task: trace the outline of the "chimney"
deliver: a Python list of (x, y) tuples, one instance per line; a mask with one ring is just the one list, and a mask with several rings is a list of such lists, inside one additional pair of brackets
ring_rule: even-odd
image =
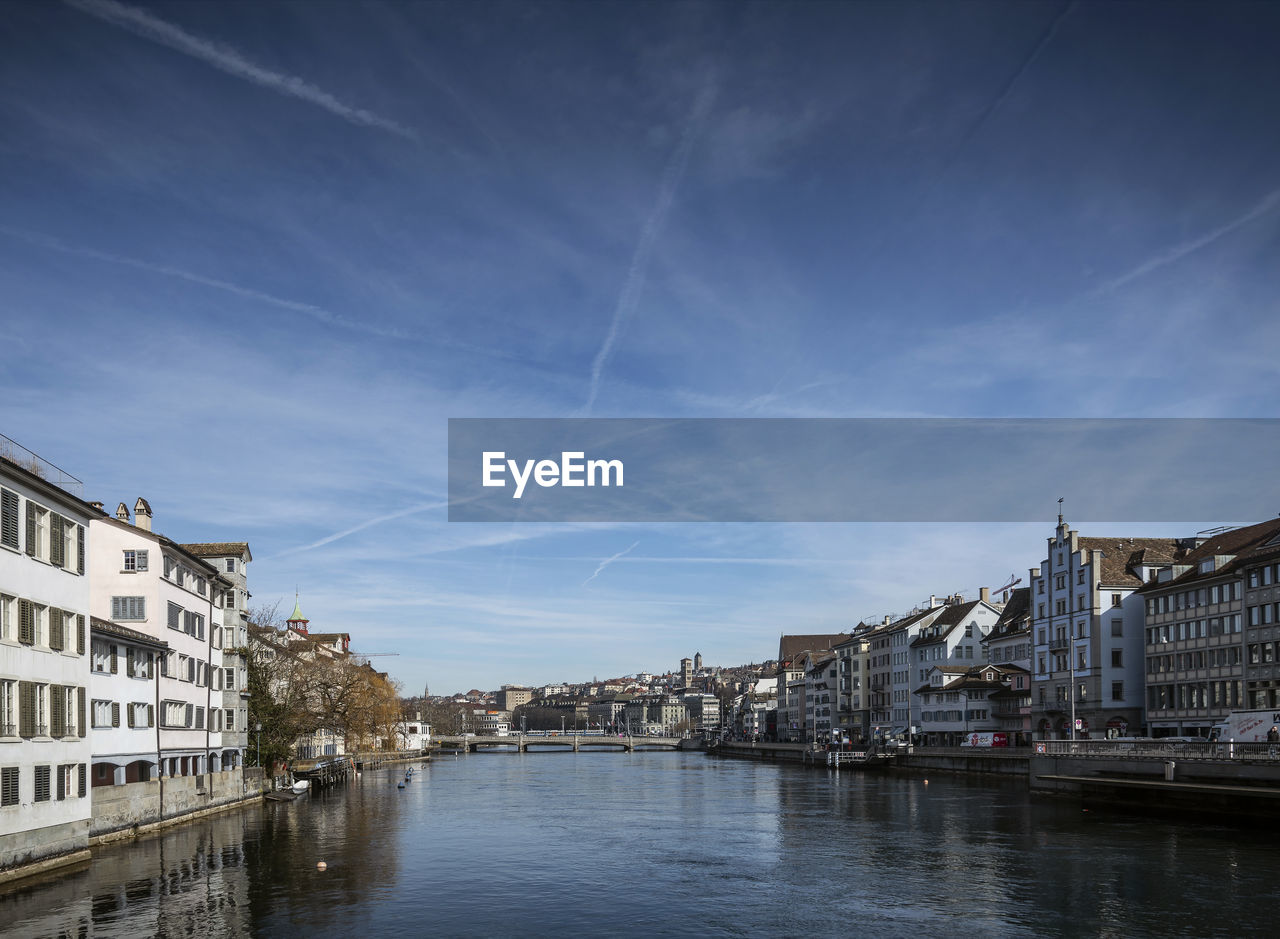
[(134, 511), (136, 518), (135, 523), (137, 527), (147, 531), (151, 531), (152, 517), (152, 510), (147, 501), (139, 496), (135, 504)]
[(104, 504), (99, 501), (95, 501), (89, 503), (91, 507), (99, 512), (103, 512), (104, 508)]
[(130, 518), (130, 513), (125, 503), (121, 502), (118, 506), (116, 513), (116, 518), (121, 521), (127, 522)]
[(990, 587), (980, 587), (980, 595), (979, 599), (984, 602), (990, 603)]

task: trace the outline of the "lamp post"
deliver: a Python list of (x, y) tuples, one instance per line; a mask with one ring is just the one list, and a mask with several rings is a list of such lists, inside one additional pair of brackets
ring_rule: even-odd
[(256, 741), (255, 754), (255, 760), (258, 766), (261, 767), (260, 750), (260, 735), (262, 727), (261, 723), (259, 722), (255, 724)]

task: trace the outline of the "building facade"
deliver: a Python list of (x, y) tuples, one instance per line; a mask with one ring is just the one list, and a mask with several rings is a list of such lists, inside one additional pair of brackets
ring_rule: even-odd
[(0, 442), (0, 529), (0, 873), (24, 865), (87, 853), (91, 811), (88, 782), (91, 747), (88, 730), (90, 576), (89, 522), (94, 510), (66, 487), (78, 482), (4, 438)]

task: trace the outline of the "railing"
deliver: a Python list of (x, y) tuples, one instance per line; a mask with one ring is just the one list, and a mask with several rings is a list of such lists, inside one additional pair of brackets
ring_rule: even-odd
[(1056, 740), (1035, 742), (1033, 748), (1037, 755), (1056, 756), (1082, 756), (1105, 759), (1122, 759), (1139, 758), (1216, 761), (1258, 761), (1271, 762), (1280, 761), (1280, 744), (1268, 743), (1247, 743), (1224, 741), (1193, 741), (1155, 738), (1148, 740)]
[(4, 435), (0, 433), (0, 458), (12, 463), (78, 497), (83, 495), (83, 482), (70, 474)]

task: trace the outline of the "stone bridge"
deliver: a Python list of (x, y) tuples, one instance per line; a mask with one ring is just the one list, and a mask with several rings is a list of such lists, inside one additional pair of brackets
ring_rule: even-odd
[(492, 748), (508, 748), (514, 751), (525, 752), (535, 747), (564, 749), (570, 749), (575, 752), (588, 748), (609, 749), (628, 752), (642, 750), (704, 749), (705, 745), (700, 738), (645, 736), (611, 736), (575, 734), (571, 733), (538, 735), (516, 733), (508, 736), (444, 735), (433, 735), (433, 740), (444, 748), (464, 748), (469, 752), (474, 752), (481, 747)]

